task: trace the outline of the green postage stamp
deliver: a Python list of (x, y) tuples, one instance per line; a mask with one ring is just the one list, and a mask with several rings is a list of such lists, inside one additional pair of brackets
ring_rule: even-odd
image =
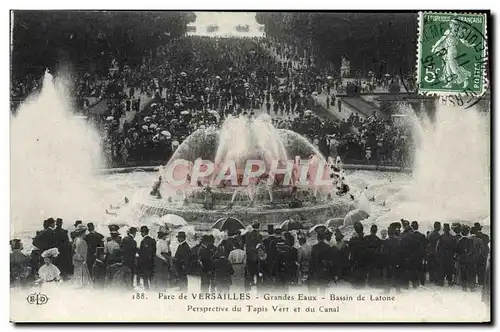
[(472, 98), (481, 96), (487, 90), (488, 84), (487, 75), (488, 59), (487, 36), (487, 16), (483, 13), (419, 12), (419, 27), (417, 61), (418, 86), (420, 94), (429, 95), (466, 95)]

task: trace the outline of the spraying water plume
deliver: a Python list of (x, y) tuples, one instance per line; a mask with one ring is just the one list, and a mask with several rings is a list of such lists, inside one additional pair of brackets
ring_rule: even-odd
[(100, 143), (100, 137), (91, 125), (81, 118), (74, 116), (65, 88), (67, 82), (62, 79), (56, 79), (46, 70), (41, 92), (28, 98), (20, 107), (16, 116), (11, 117), (11, 186), (12, 228), (12, 232), (39, 229), (43, 220), (51, 216), (69, 219), (71, 223), (76, 219), (94, 220), (104, 211), (104, 204), (94, 189), (99, 185), (93, 174), (95, 170), (104, 167)]

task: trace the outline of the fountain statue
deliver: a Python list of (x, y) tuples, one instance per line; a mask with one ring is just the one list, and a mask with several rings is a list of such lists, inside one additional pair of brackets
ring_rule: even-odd
[[(156, 195), (141, 202), (143, 213), (161, 216), (169, 213), (180, 215), (189, 222), (213, 222), (221, 217), (232, 216), (249, 223), (255, 219), (259, 219), (261, 224), (282, 222), (296, 215), (312, 223), (321, 223), (330, 218), (343, 217), (356, 206), (348, 194), (348, 187), (345, 183), (345, 174), (340, 168), (340, 159), (330, 163), (304, 136), (289, 130), (275, 129), (268, 114), (263, 114), (254, 119), (243, 116), (237, 117), (230, 116), (225, 120), (220, 129), (214, 128), (199, 129), (188, 137), (178, 148), (167, 164), (161, 171), (162, 182), (157, 181), (151, 193), (155, 192), (169, 193), (182, 192), (176, 203), (156, 198)], [(168, 178), (177, 179), (186, 179), (182, 185), (169, 183)], [(249, 160), (257, 162), (259, 167), (249, 166)], [(315, 183), (321, 176), (323, 185)], [(249, 178), (248, 174), (256, 175)], [(171, 169), (171, 174), (166, 170)]]

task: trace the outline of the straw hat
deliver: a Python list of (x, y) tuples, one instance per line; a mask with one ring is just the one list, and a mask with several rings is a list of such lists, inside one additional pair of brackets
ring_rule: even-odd
[(59, 255), (59, 251), (58, 248), (52, 248), (43, 252), (41, 255), (42, 258), (46, 258), (57, 257)]

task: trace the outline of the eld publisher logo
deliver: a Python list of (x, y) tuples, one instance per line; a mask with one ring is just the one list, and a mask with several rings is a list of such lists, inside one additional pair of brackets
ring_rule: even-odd
[(26, 299), (29, 304), (43, 305), (47, 303), (49, 299), (45, 294), (39, 293), (34, 293), (29, 295), (28, 295)]

